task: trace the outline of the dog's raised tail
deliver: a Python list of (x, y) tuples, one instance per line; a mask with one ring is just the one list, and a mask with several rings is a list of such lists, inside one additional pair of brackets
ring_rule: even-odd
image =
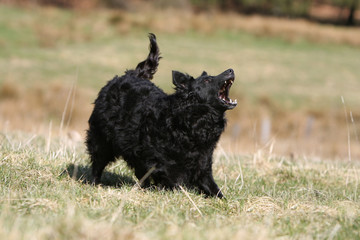
[(149, 38), (150, 42), (149, 49), (150, 51), (148, 57), (143, 61), (138, 64), (135, 70), (135, 72), (136, 76), (142, 78), (151, 80), (152, 79), (154, 74), (156, 73), (160, 58), (160, 54), (158, 46), (156, 41), (156, 37), (154, 33), (149, 33)]

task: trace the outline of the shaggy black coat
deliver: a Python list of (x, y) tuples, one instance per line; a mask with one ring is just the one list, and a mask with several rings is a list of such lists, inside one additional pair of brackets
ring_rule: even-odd
[(94, 182), (99, 184), (104, 167), (121, 156), (134, 171), (143, 186), (148, 186), (152, 183), (167, 188), (175, 188), (181, 185), (196, 189), (208, 196), (224, 197), (213, 178), (212, 171), (212, 160), (213, 152), (226, 123), (224, 116), (226, 110), (234, 108), (237, 104), (228, 97), (229, 90), (234, 80), (234, 73), (231, 68), (217, 76), (210, 76), (205, 72), (196, 79), (188, 75), (173, 70), (173, 82), (175, 86), (175, 93), (167, 95), (150, 81), (157, 69), (160, 57), (155, 35), (150, 33), (150, 52), (147, 59), (137, 65), (136, 69), (126, 71), (125, 75), (120, 77), (116, 76), (102, 88), (95, 102), (94, 109), (90, 117), (86, 143), (88, 152), (91, 158)]

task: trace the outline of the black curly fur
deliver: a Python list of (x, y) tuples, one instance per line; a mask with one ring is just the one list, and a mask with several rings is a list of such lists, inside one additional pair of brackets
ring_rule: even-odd
[(160, 58), (161, 60), (159, 49), (156, 42), (156, 36), (152, 33), (149, 34), (150, 45), (149, 47), (150, 51), (148, 57), (143, 61), (138, 64), (135, 70), (126, 71), (126, 73), (133, 75), (137, 77), (151, 80), (152, 79), (154, 74), (156, 73), (159, 62)]
[(143, 180), (143, 186), (148, 186), (152, 183), (167, 188), (174, 188), (180, 185), (197, 189), (208, 196), (224, 197), (213, 179), (212, 170), (212, 158), (213, 152), (226, 123), (224, 116), (225, 111), (234, 107), (226, 104), (219, 100), (218, 93), (226, 80), (234, 80), (234, 72), (230, 69), (217, 76), (208, 76), (205, 72), (196, 79), (188, 75), (173, 71), (173, 82), (176, 89), (175, 93), (168, 95), (149, 81), (156, 71), (160, 57), (155, 35), (150, 33), (150, 52), (146, 60), (138, 64), (135, 70), (129, 70), (121, 77), (116, 76), (102, 88), (95, 102), (94, 109), (90, 117), (86, 143), (92, 164), (92, 171), (95, 183), (99, 183), (104, 168), (110, 163), (121, 157), (135, 170), (136, 177)]

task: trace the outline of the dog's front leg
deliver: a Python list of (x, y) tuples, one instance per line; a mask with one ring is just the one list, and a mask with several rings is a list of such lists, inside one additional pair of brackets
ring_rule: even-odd
[(215, 182), (212, 175), (212, 174), (211, 170), (210, 173), (207, 173), (202, 176), (199, 180), (198, 185), (199, 190), (207, 196), (222, 198), (224, 197), (221, 191)]

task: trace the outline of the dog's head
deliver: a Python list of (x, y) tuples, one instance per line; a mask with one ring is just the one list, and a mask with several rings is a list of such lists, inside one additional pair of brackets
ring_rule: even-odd
[(233, 100), (229, 98), (229, 92), (232, 85), (235, 79), (235, 75), (233, 69), (229, 69), (216, 76), (209, 76), (205, 71), (199, 77), (195, 79), (189, 75), (185, 74), (175, 71), (173, 71), (173, 82), (176, 88), (176, 92), (184, 94), (187, 96), (192, 96), (199, 100), (199, 102), (209, 104), (215, 107), (220, 108), (226, 110), (233, 109), (237, 104), (237, 100)]

